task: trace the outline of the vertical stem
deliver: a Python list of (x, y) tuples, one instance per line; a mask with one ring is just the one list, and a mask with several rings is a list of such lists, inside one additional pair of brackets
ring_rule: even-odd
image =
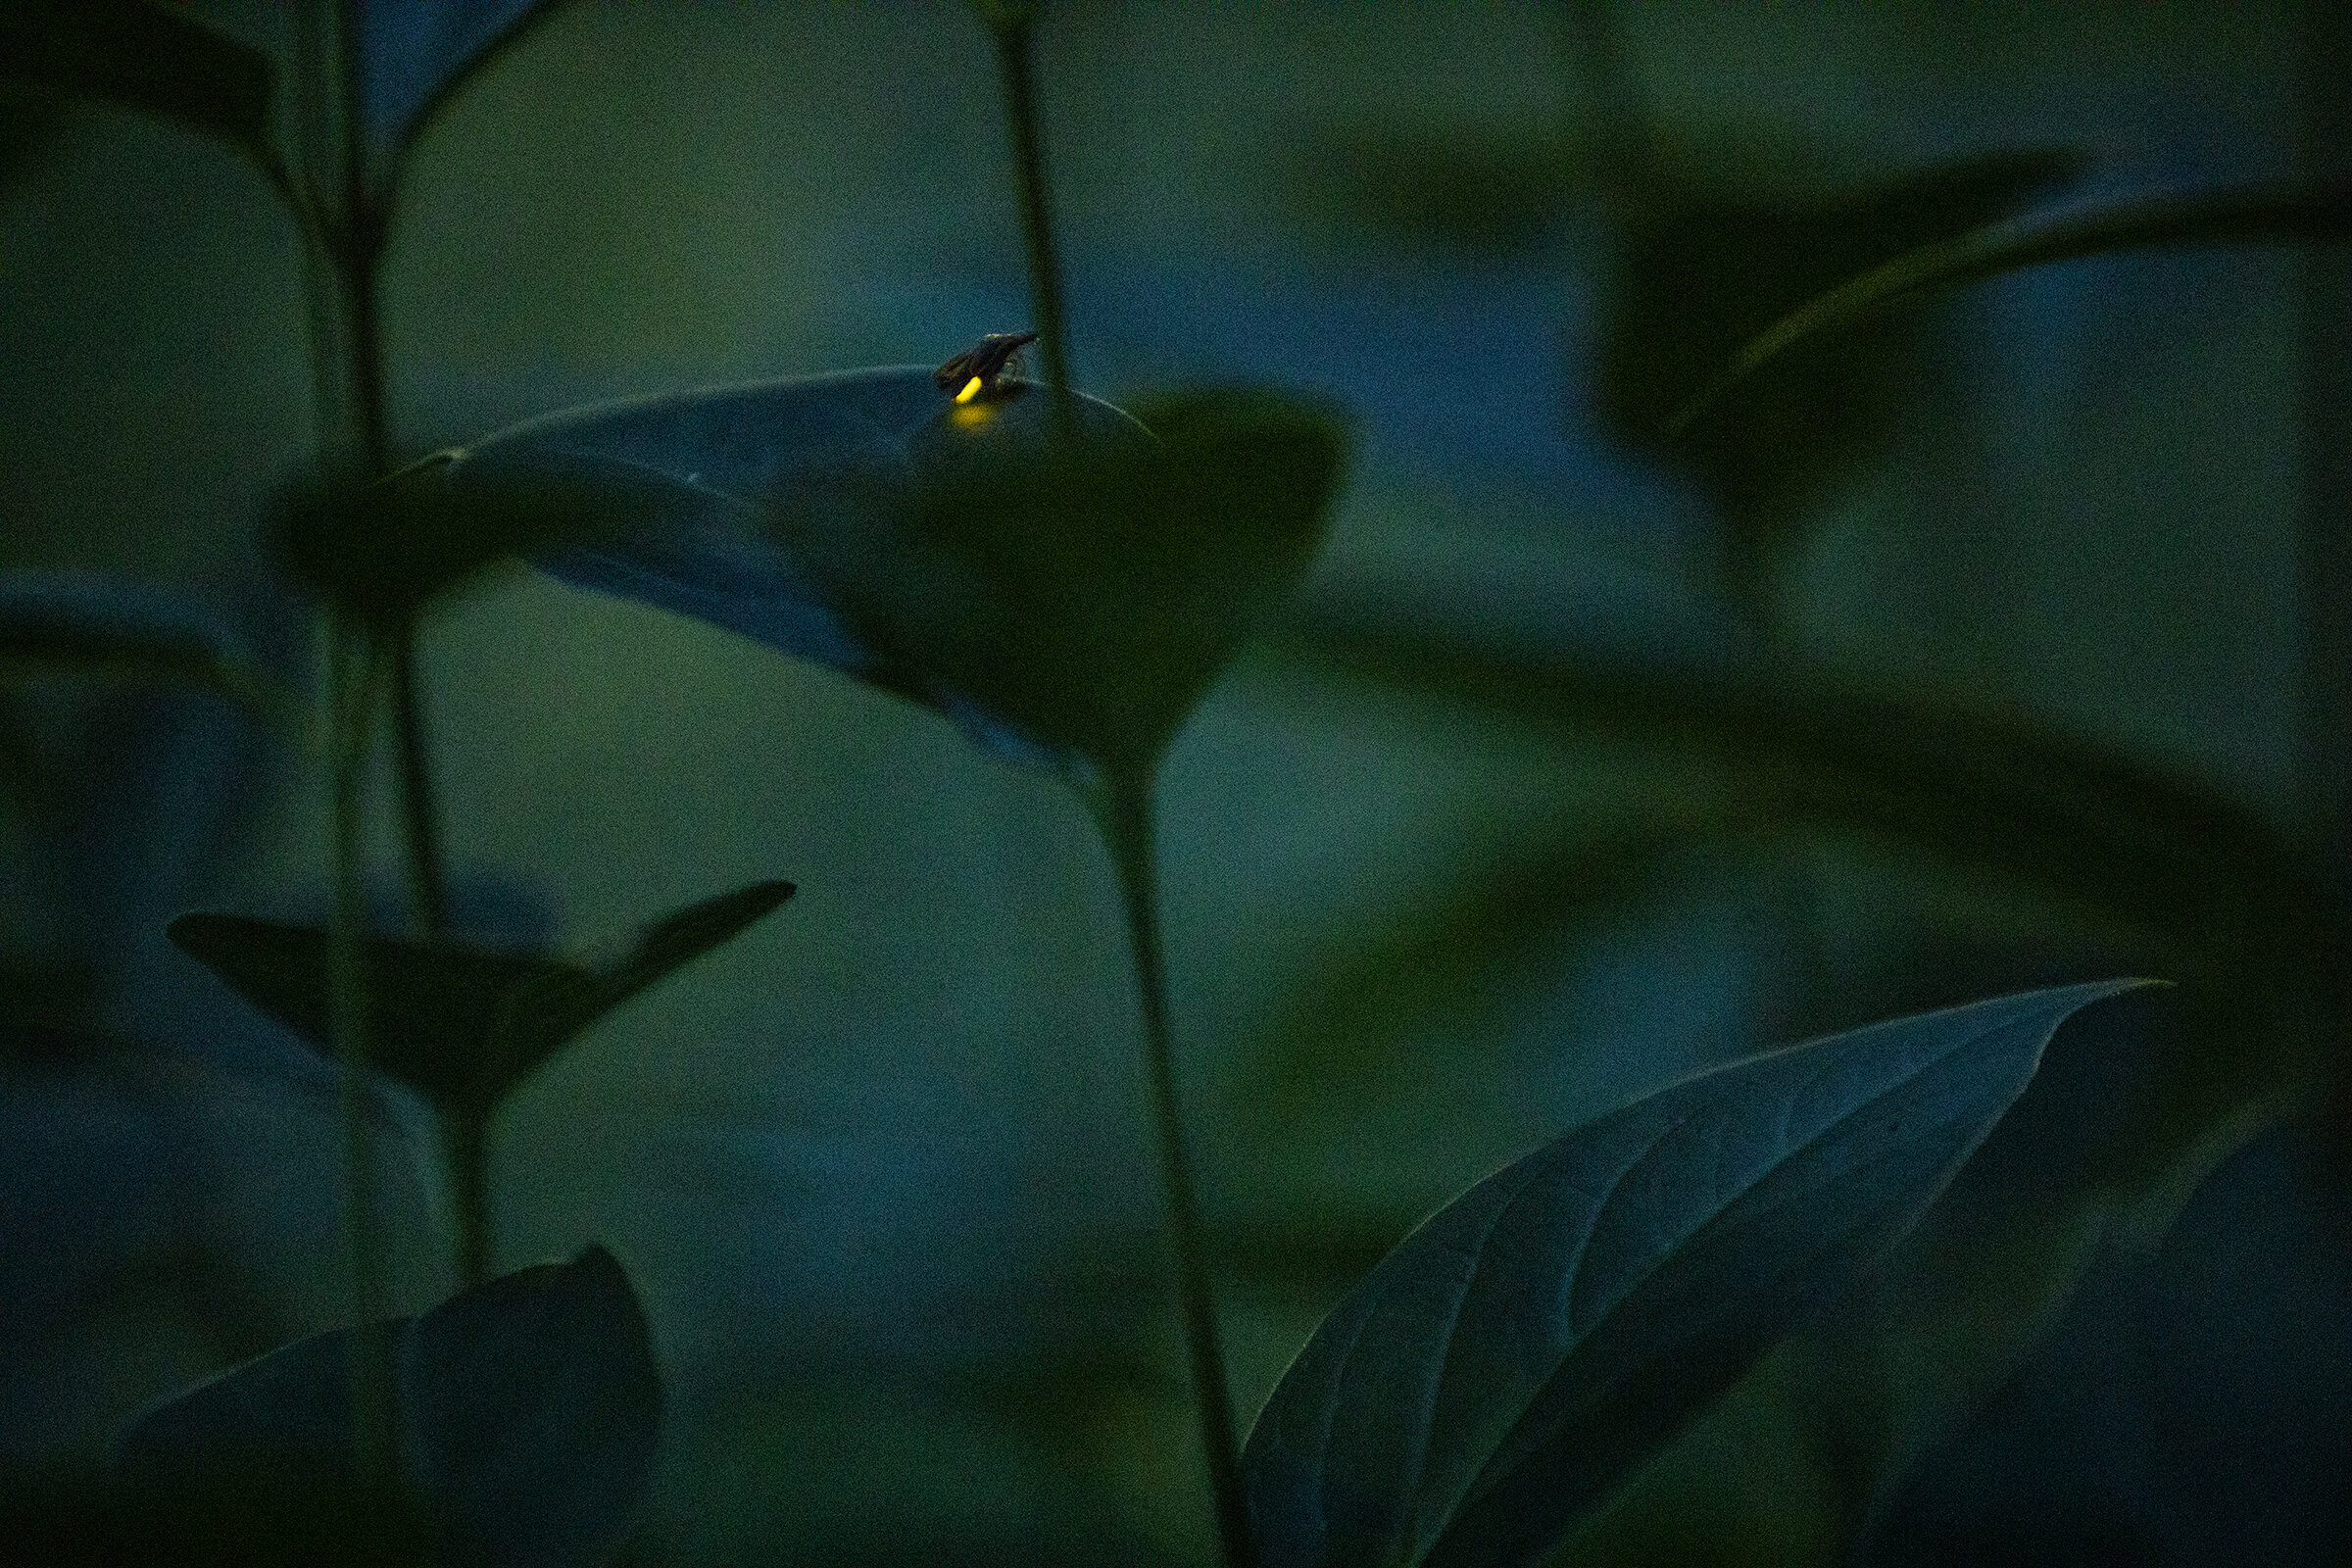
[(1052, 231), (1043, 160), (1041, 123), (1036, 99), (1033, 48), (1034, 7), (1024, 5), (991, 21), (999, 54), (1030, 275), (1034, 323), (1059, 425), (1065, 436), (1076, 427), (1070, 389), (1058, 269)]
[(1225, 1568), (1254, 1568), (1257, 1560), (1240, 1470), (1236, 1426), (1207, 1273), (1198, 1199), (1183, 1128), (1173, 1067), (1156, 899), (1152, 785), (1148, 776), (1117, 774), (1104, 779), (1094, 797), (1097, 817), (1112, 861), (1124, 904), (1145, 1029), (1146, 1065), (1187, 1342)]
[(445, 1109), (442, 1125), (446, 1164), (450, 1175), (462, 1286), (469, 1288), (489, 1279), (492, 1249), (487, 1202), (487, 1117), (469, 1106)]
[[(375, 1224), (374, 1176), (367, 1079), (369, 1016), (362, 878), (362, 794), (380, 656), (372, 638), (339, 613), (330, 629), (331, 776), (333, 889), (329, 935), (330, 1027), (343, 1068), (342, 1106), (353, 1301), (352, 1398), (355, 1475), (362, 1488), (389, 1500), (399, 1492), (396, 1389), (390, 1329), (382, 1321), (381, 1250)], [(366, 188), (359, 0), (341, 0), (337, 16), (343, 186), (341, 212), (324, 223), (345, 308), (343, 346), (352, 372), (350, 406), (356, 429), (344, 464), (372, 478), (385, 469), (380, 359), (374, 308), (374, 265), (380, 234)]]
[(378, 1327), (382, 1298), (367, 1075), (368, 1008), (361, 862), (361, 795), (373, 692), (375, 656), (364, 633), (339, 617), (330, 628), (329, 669), (332, 892), (329, 932), (329, 1031), (342, 1066), (341, 1114), (345, 1166), (345, 1214), (354, 1329), (351, 1374), (356, 1475), (364, 1488), (389, 1494), (395, 1486), (397, 1442), (390, 1340)]
[[(380, 477), (391, 468), (379, 300), (379, 270), (388, 235), (387, 202), (369, 183), (367, 165), (363, 45), (359, 0), (341, 0), (339, 34), (342, 105), (342, 209), (331, 249), (343, 298), (344, 341), (349, 358), (351, 401), (357, 460), (368, 479)], [(448, 907), (432, 784), (416, 692), (416, 622), (402, 624), (389, 647), (404, 833), (413, 901), (425, 933), (436, 936), (448, 928)]]
[(401, 625), (391, 662), (391, 680), (400, 774), (404, 831), (412, 896), (420, 928), (429, 936), (443, 935), (449, 928), (449, 904), (444, 876), (438, 820), (424, 736), (416, 664), (416, 630), (413, 619)]

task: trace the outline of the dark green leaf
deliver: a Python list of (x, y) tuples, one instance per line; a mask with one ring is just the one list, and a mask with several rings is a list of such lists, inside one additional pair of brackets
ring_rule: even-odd
[(105, 100), (220, 138), (265, 166), (270, 165), (270, 121), (274, 73), (269, 58), (194, 19), (188, 8), (139, 0), (0, 0), (0, 72), (61, 94)]
[(972, 707), (1042, 744), (1116, 772), (1153, 762), (1230, 655), (1304, 570), (1340, 471), (1340, 445), (1326, 417), (1279, 400), (1227, 395), (1164, 405), (1149, 420), (1161, 440), (1068, 452), (943, 454), (906, 503), (887, 551), (788, 511), (780, 519), (786, 541), (835, 586), (853, 621), (909, 671), (945, 710)]
[(1676, 437), (1711, 415), (1724, 398), (1784, 358), (1820, 338), (1843, 332), (1906, 301), (1936, 290), (2032, 267), (2152, 246), (2341, 241), (2352, 236), (2352, 190), (2286, 192), (2256, 189), (2169, 196), (2012, 220), (1924, 244), (1829, 287), (1800, 303), (1790, 299), (1770, 322), (1755, 322), (1740, 346), (1703, 384), (1660, 414), (1659, 428)]
[[(792, 895), (791, 883), (765, 882), (704, 902), (659, 921), (616, 957), (598, 964), (492, 950), (460, 942), (372, 937), (367, 941), (370, 1059), (382, 1071), (415, 1087), (443, 1108), (477, 1116), (488, 1112), (520, 1081), (611, 1008), (743, 929)], [(322, 927), (194, 912), (172, 922), (170, 938), (251, 1003), (322, 1052), (327, 1051), (327, 936)]]
[[(647, 1325), (624, 1271), (604, 1249), (592, 1246), (569, 1263), (524, 1269), (455, 1297), (419, 1316), (393, 1322), (403, 1483), (430, 1524), (444, 1561), (471, 1565), (586, 1565), (600, 1560), (629, 1517), (651, 1472), (663, 1399)], [(281, 1474), (292, 1488), (348, 1481), (352, 1331), (343, 1329), (296, 1342), (153, 1407), (128, 1425), (119, 1446), (119, 1463), (132, 1475)]]
[(80, 573), (0, 572), (0, 674), (17, 670), (116, 673), (207, 686), (263, 710), (275, 706), (266, 682), (224, 630), (188, 602), (153, 586)]
[(1243, 1462), (1265, 1561), (1273, 1568), (1322, 1564), (1509, 1564), (1533, 1561), (1566, 1536), (1618, 1483), (1814, 1308), (1845, 1288), (1909, 1228), (2029, 1081), (2050, 1035), (2070, 1012), (2136, 982), (2111, 982), (2034, 993), (1886, 1023), (1725, 1066), (1640, 1100), (1496, 1173), (1424, 1224), (1327, 1318), (1282, 1381), (1253, 1429)]
[(487, 439), (446, 466), (449, 493), (466, 497), (516, 471), (664, 475), (672, 488), (614, 501), (643, 506), (647, 526), (609, 548), (563, 552), (542, 561), (558, 576), (696, 615), (935, 707), (1001, 755), (1060, 767), (1127, 768), (1154, 758), (1259, 612), (1286, 591), (1311, 554), (1341, 466), (1340, 439), (1327, 416), (1273, 397), (1224, 393), (1169, 405), (1154, 417), (1158, 440), (1109, 405), (1080, 398), (1082, 439), (1056, 444), (1049, 400), (1026, 382), (1004, 381), (997, 396), (959, 406), (920, 368), (858, 372), (554, 416)]
[[(508, 998), (529, 985), (575, 971), (550, 958), (489, 951), (455, 943), (372, 937), (368, 940), (368, 1051), (372, 1064), (445, 1105), (476, 1107), (493, 1103), (513, 1084), (500, 1069), (497, 1035)], [(213, 913), (189, 913), (171, 922), (170, 939), (256, 1006), (323, 1052), (328, 1039), (328, 940), (323, 927)]]
[[(1961, 1428), (2060, 1316), (2084, 1273), (2106, 1249), (2147, 1244), (2201, 1178), (2286, 1102), (2282, 1091), (2308, 1075), (2267, 1039), (2258, 1014), (2283, 992), (2277, 976), (2250, 991), (2185, 984), (2169, 999), (2152, 1060), (2102, 1039), (2084, 1060), (2048, 1063), (2020, 1112), (2006, 1120), (1982, 1157), (1846, 1304), (1793, 1336), (1629, 1486), (1561, 1561), (1581, 1565), (1678, 1564), (1690, 1557), (1691, 1519), (1707, 1538), (1745, 1541), (1740, 1560), (1765, 1568), (1808, 1568), (1851, 1551), (1921, 1451)], [(1791, 1519), (1786, 1501), (1793, 1490), (1818, 1505)], [(2198, 1108), (2190, 1119), (2176, 1114), (2184, 1093)], [(1727, 1485), (1738, 1474), (1768, 1479)]]

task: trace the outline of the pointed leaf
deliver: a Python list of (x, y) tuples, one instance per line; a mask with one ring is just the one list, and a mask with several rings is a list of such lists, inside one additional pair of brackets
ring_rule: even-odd
[(1749, 336), (1800, 302), (1843, 276), (2011, 213), (2072, 176), (2082, 159), (2055, 149), (2023, 148), (1973, 156), (1910, 171), (1889, 181), (1814, 198), (1725, 196), (1670, 178), (1646, 179), (1621, 235), (1592, 372), (1594, 413), (1616, 438), (1701, 480), (1752, 546), (1785, 529), (1789, 503), (1882, 449), (1892, 431), (1893, 395), (1917, 360), (1917, 343), (1886, 331), (1789, 364), (1718, 420), (1664, 438), (1659, 426), (1677, 405)]
[(0, 0), (0, 73), (63, 94), (104, 100), (220, 138), (268, 167), (274, 158), (268, 135), (275, 71), (268, 57), (195, 19), (184, 6), (169, 6), (150, 0)]
[(1154, 757), (1253, 620), (1304, 568), (1340, 469), (1340, 440), (1324, 415), (1268, 396), (1207, 395), (1166, 409), (1155, 440), (1120, 410), (1079, 398), (1081, 441), (1054, 442), (1051, 401), (1015, 380), (976, 404), (957, 404), (924, 368), (901, 367), (556, 415), (486, 439), (444, 470), (453, 492), (499, 479), (514, 463), (630, 465), (674, 484), (666, 503), (648, 497), (646, 525), (613, 546), (543, 559), (556, 576), (693, 614), (935, 707), (988, 748), (1022, 761), (1066, 767), (1129, 765)]
[[(403, 1482), (430, 1522), (446, 1560), (461, 1564), (558, 1565), (594, 1563), (615, 1539), (650, 1475), (663, 1397), (647, 1325), (626, 1276), (609, 1252), (592, 1246), (569, 1263), (524, 1269), (455, 1297), (420, 1316), (393, 1323)], [(120, 1464), (134, 1475), (277, 1472), (297, 1486), (347, 1481), (351, 1432), (349, 1360), (354, 1332), (343, 1329), (293, 1343), (153, 1407), (128, 1425), (118, 1447)]]
[[(764, 882), (700, 903), (655, 923), (618, 957), (597, 965), (458, 942), (372, 937), (368, 940), (370, 1059), (378, 1068), (419, 1090), (443, 1109), (484, 1114), (528, 1074), (613, 1006), (732, 936), (791, 897), (792, 883)], [(323, 1053), (327, 1048), (327, 936), (319, 926), (193, 912), (172, 922), (169, 937), (247, 1000)]]
[(160, 588), (86, 572), (0, 572), (0, 674), (18, 668), (125, 674), (208, 686), (262, 710), (274, 706), (266, 682), (224, 630), (191, 604)]
[(2151, 246), (2341, 241), (2352, 234), (2352, 190), (2290, 192), (2259, 189), (2176, 195), (2013, 219), (1921, 245), (1794, 306), (1741, 346), (1736, 355), (1661, 422), (1663, 434), (1678, 437), (1716, 408), (1727, 395), (1809, 341), (1840, 332), (1925, 293), (2032, 267)]
[(414, 143), (437, 111), (497, 55), (555, 8), (555, 0), (361, 0), (364, 114), (371, 146), (397, 156)]
[(527, 1073), (540, 1060), (613, 1008), (680, 967), (725, 942), (788, 900), (796, 890), (790, 882), (767, 881), (701, 902), (651, 924), (625, 950), (603, 961), (582, 967), (564, 966), (531, 982), (529, 991), (510, 1005), (501, 1057), (517, 1073)]
[(2031, 993), (1879, 1025), (1727, 1065), (1640, 1100), (1512, 1164), (1429, 1219), (1330, 1314), (1282, 1380), (1252, 1431), (1243, 1464), (1263, 1555), (1270, 1568), (1311, 1564), (1501, 1564), (1531, 1562), (1556, 1544), (1628, 1474), (1816, 1306), (1851, 1282), (1907, 1230), (2030, 1080), (2050, 1034), (2073, 1010), (2137, 983), (2127, 980)]

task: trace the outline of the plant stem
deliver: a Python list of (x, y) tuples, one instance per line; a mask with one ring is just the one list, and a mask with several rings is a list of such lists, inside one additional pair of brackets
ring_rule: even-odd
[(398, 750), (404, 831), (412, 896), (419, 925), (427, 936), (442, 936), (450, 927), (448, 895), (444, 878), (438, 819), (422, 723), (416, 661), (416, 633), (414, 621), (402, 625), (391, 659), (391, 683)]
[(1165, 978), (1156, 905), (1152, 788), (1148, 775), (1120, 774), (1105, 778), (1092, 799), (1124, 903), (1145, 1032), (1146, 1065), (1188, 1348), (1225, 1568), (1254, 1568), (1257, 1561), (1240, 1471), (1236, 1427), (1206, 1267), (1199, 1203), (1182, 1123), (1171, 1052)]
[(1059, 426), (1065, 436), (1075, 429), (1075, 411), (1070, 389), (1057, 261), (1053, 238), (1044, 169), (1041, 122), (1036, 101), (1033, 48), (1034, 7), (1021, 7), (991, 21), (999, 54), (1031, 284), (1033, 319)]
[(452, 1108), (443, 1112), (442, 1129), (445, 1158), (450, 1178), (458, 1247), (458, 1259), (462, 1286), (469, 1288), (489, 1279), (492, 1247), (487, 1210), (487, 1117), (473, 1109)]
[[(381, 1251), (376, 1226), (368, 1072), (369, 1011), (362, 875), (362, 797), (381, 652), (368, 632), (339, 613), (330, 624), (330, 774), (333, 885), (329, 938), (330, 1029), (342, 1065), (342, 1112), (352, 1293), (352, 1407), (355, 1478), (363, 1489), (390, 1500), (399, 1494), (396, 1384), (389, 1325), (382, 1321)], [(359, 0), (341, 0), (337, 14), (343, 201), (340, 213), (322, 224), (345, 305), (343, 347), (349, 366), (354, 438), (340, 465), (375, 478), (386, 467), (380, 354), (374, 304), (374, 268), (382, 233), (367, 194)]]
[(330, 628), (329, 669), (332, 894), (329, 930), (329, 1031), (342, 1066), (341, 1112), (345, 1163), (346, 1236), (349, 1252), (354, 1332), (351, 1373), (355, 1472), (364, 1488), (389, 1494), (396, 1485), (397, 1435), (390, 1341), (377, 1327), (380, 1315), (380, 1251), (375, 1224), (374, 1176), (367, 1073), (368, 1006), (361, 871), (361, 798), (377, 659), (365, 634), (338, 617)]

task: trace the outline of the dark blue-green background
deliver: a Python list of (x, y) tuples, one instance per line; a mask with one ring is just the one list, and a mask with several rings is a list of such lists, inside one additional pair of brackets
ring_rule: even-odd
[[(646, 1562), (1206, 1560), (1205, 1495), (1157, 1252), (1130, 978), (1107, 862), (1065, 790), (975, 751), (938, 717), (710, 628), (515, 571), (430, 621), (422, 657), (454, 868), (477, 916), (588, 940), (722, 888), (783, 875), (801, 894), (749, 935), (616, 1014), (523, 1090), (495, 1132), (495, 1212), (508, 1264), (608, 1243), (646, 1297), (671, 1396), (668, 1448), (635, 1544)], [(1258, 654), (1218, 686), (1166, 761), (1161, 841), (1178, 1049), (1225, 1259), (1221, 1291), (1245, 1414), (1352, 1273), (1422, 1212), (1538, 1139), (1691, 1067), (1814, 1030), (2137, 956), (2079, 906), (1838, 832), (1748, 833), (1645, 866), (1606, 900), (1552, 885), (1409, 1003), (1319, 1034), (1317, 982), (1450, 902), (1620, 824), (1721, 821), (1743, 786), (1682, 759)], [(1349, 412), (1356, 457), (1309, 594), (1356, 593), (1498, 644), (1675, 667), (1747, 647), (1708, 490), (1615, 441), (1591, 411), (1614, 230), (1584, 161), (1594, 101), (1558, 19), (1535, 7), (1050, 5), (1038, 59), (1078, 381), (1114, 401), (1183, 382), (1250, 380), (1322, 394)], [(1869, 688), (2020, 714), (2198, 784), (2309, 844), (2341, 843), (2343, 695), (2326, 590), (2346, 498), (2310, 483), (2313, 431), (2346, 439), (2304, 346), (2345, 290), (2288, 248), (2151, 252), (2010, 276), (1937, 306), (1905, 343), (1883, 437), (1784, 507), (1758, 592), (1782, 646)], [(420, 147), (383, 280), (393, 427), (404, 454), (603, 396), (940, 358), (1029, 315), (994, 63), (984, 29), (958, 6), (577, 5), (566, 7), (467, 91)], [(161, 941), (179, 909), (318, 910), (324, 799), (315, 748), (260, 738), (214, 701), (46, 679), (8, 692), (9, 765), (67, 787), (0, 796), (0, 943), (13, 982), (95, 961), (91, 1013), (139, 1049), (93, 1062), (12, 1061), (0, 1112), (0, 1462), (85, 1454), (148, 1397), (336, 1314), (330, 1075)], [(298, 602), (267, 585), (253, 519), (315, 442), (297, 242), (263, 183), (224, 150), (110, 111), (24, 112), (0, 206), (0, 567), (95, 566), (190, 586), (296, 674), (314, 658)], [(1886, 1560), (2322, 1561), (2343, 1550), (2351, 1401), (2341, 1121), (2302, 1117), (2222, 1162), (2164, 1239), (2090, 1226), (2088, 1282), (2043, 1350), (1927, 1453), (1886, 1521)], [(1730, 4), (1609, 11), (1658, 163), (1695, 199), (1802, 204), (1974, 153), (2069, 149), (2081, 197), (2294, 174), (2315, 156), (2301, 88), (2317, 30), (2296, 7), (1757, 8)], [(1845, 1483), (1794, 1369), (1679, 1450), (1679, 1560), (1829, 1561)], [(415, 1308), (447, 1289), (425, 1141), (398, 1150), (402, 1299)], [(2078, 1046), (2061, 1088), (2093, 1114), (2154, 1004)], [(271, 8), (220, 6), (217, 21), (275, 43)], [(1477, 220), (1428, 217), (1432, 186)]]

